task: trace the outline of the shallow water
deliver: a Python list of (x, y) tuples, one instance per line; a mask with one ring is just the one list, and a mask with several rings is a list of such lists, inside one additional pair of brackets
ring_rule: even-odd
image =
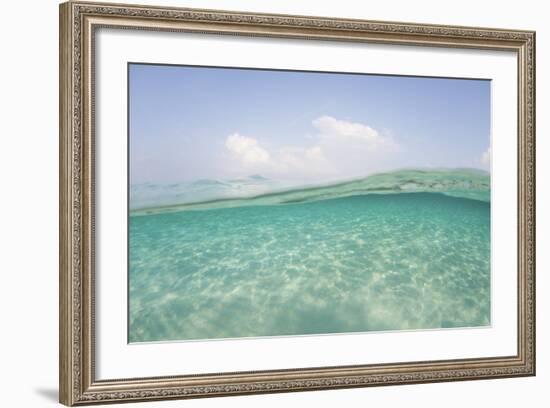
[[(284, 204), (263, 203), (186, 211), (141, 213), (130, 215), (129, 266), (129, 338), (130, 342), (314, 334), (390, 330), (485, 326), (490, 324), (490, 206), (488, 191), (483, 192), (481, 200), (477, 190), (460, 192), (455, 185), (444, 192), (399, 192), (368, 194), (357, 192), (337, 198), (327, 197)], [(473, 194), (476, 199), (464, 198)]]

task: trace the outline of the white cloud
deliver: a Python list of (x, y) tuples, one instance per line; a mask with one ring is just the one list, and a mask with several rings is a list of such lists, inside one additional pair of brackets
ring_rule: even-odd
[(312, 124), (320, 133), (320, 139), (331, 139), (343, 143), (352, 143), (357, 146), (370, 150), (387, 150), (396, 149), (397, 146), (390, 137), (384, 136), (379, 132), (371, 127), (365, 124), (337, 119), (333, 117), (325, 115), (313, 120)]
[(481, 163), (485, 166), (489, 167), (491, 162), (491, 149), (490, 147), (482, 154), (481, 159)]
[(315, 146), (308, 148), (294, 147), (286, 146), (277, 150), (274, 156), (275, 162), (273, 167), (277, 171), (282, 174), (292, 175), (304, 178), (309, 178), (313, 176), (326, 175), (333, 171), (333, 165), (326, 158), (320, 146)]
[(315, 146), (313, 147), (305, 150), (305, 154), (306, 158), (314, 160), (323, 160), (324, 156), (320, 146)]
[(358, 140), (373, 142), (380, 138), (380, 136), (377, 131), (367, 125), (340, 120), (326, 115), (313, 120), (312, 124), (323, 134), (330, 135), (334, 135), (343, 139)]
[(235, 133), (227, 137), (225, 141), (225, 147), (230, 154), (231, 161), (229, 165), (231, 170), (242, 175), (257, 173), (289, 179), (312, 180), (322, 181), (327, 178), (349, 178), (363, 176), (388, 166), (390, 155), (399, 151), (399, 147), (390, 137), (383, 134), (365, 124), (336, 119), (330, 116), (322, 116), (312, 121), (312, 125), (318, 132), (312, 136), (308, 135), (298, 139), (298, 145), (262, 146), (257, 139)]
[(234, 155), (246, 165), (264, 164), (270, 162), (270, 153), (259, 145), (257, 139), (239, 135), (237, 132), (227, 137), (225, 144), (225, 147)]

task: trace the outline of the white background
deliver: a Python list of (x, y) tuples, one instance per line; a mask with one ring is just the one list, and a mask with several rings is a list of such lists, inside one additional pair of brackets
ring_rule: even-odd
[[(3, 279), (0, 286), (1, 334), (0, 355), (3, 389), (2, 406), (24, 406), (37, 407), (54, 405), (57, 398), (57, 164), (58, 84), (57, 1), (30, 0), (18, 3), (6, 3), (3, 10), (5, 18), (0, 26), (2, 42), (2, 59), (0, 81), (0, 168), (2, 192), (0, 214), (0, 269)], [(550, 121), (541, 113), (550, 109), (548, 78), (542, 74), (550, 71), (550, 36), (544, 2), (528, 1), (509, 3), (502, 1), (483, 2), (466, 0), (451, 3), (432, 1), (392, 1), (363, 3), (351, 0), (341, 0), (337, 2), (297, 1), (256, 2), (243, 0), (163, 1), (158, 3), (195, 7), (363, 18), (367, 19), (532, 29), (537, 30), (538, 52), (537, 56), (538, 166), (539, 181), (537, 200), (539, 210), (537, 236), (539, 247), (537, 286), (538, 330), (538, 377), (530, 378), (331, 391), (142, 404), (141, 406), (177, 406), (198, 407), (235, 406), (326, 405), (345, 404), (349, 406), (382, 405), (388, 406), (411, 405), (458, 407), (487, 404), (499, 406), (543, 406), (550, 378), (550, 360), (547, 347), (550, 335), (545, 310), (550, 310), (550, 301), (545, 292), (549, 287), (549, 278), (545, 272), (550, 266), (550, 259), (542, 244), (550, 242), (548, 213), (541, 210), (550, 204), (549, 190), (543, 188), (543, 175), (550, 173), (550, 164), (542, 158), (550, 146), (544, 135), (550, 133)]]

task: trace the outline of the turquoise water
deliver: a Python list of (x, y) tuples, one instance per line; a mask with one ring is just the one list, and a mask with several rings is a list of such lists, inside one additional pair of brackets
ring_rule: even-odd
[(349, 183), (235, 199), (225, 198), (199, 203), (182, 203), (132, 211), (130, 218), (129, 257), (129, 338), (131, 342), (268, 336), (485, 326), (490, 324), (490, 222), (489, 175), (483, 172), (458, 170), (454, 171), (406, 171), (374, 176)]

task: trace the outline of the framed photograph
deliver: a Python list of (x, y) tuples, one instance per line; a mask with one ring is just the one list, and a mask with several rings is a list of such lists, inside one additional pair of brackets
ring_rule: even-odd
[(525, 376), (535, 375), (535, 32), (525, 31), (126, 5), (69, 2), (60, 5), (60, 401), (67, 405), (183, 398)]

